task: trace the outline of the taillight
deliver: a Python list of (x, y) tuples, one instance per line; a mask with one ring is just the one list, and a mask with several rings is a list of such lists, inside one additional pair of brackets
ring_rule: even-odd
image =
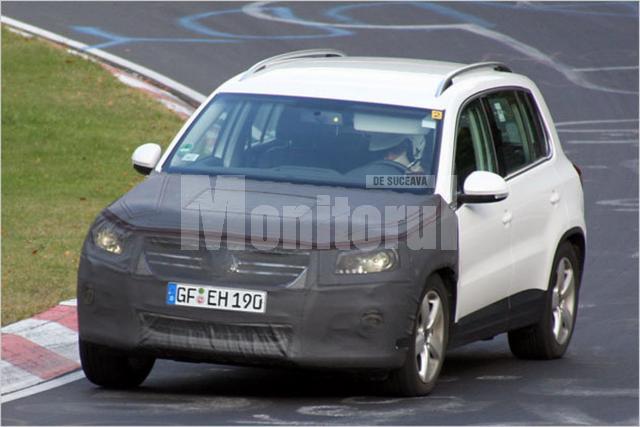
[(572, 162), (572, 164), (578, 175), (580, 180), (581, 185), (583, 185), (583, 180), (582, 171), (576, 164)]

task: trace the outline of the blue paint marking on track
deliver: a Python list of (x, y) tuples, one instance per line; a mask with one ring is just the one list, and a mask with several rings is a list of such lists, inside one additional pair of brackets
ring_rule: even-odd
[[(279, 6), (264, 6), (264, 10), (277, 17), (290, 20), (296, 20), (305, 27), (316, 28), (322, 32), (318, 34), (276, 35), (237, 34), (216, 30), (211, 22), (203, 21), (221, 16), (244, 13), (241, 8), (236, 8), (195, 14), (181, 17), (177, 21), (178, 25), (198, 35), (198, 37), (131, 37), (110, 32), (98, 27), (82, 26), (71, 26), (75, 31), (96, 37), (105, 41), (87, 47), (86, 50), (99, 49), (134, 43), (199, 43), (212, 44), (241, 42), (245, 40), (310, 40), (350, 36), (356, 31), (334, 26), (329, 23), (307, 21), (296, 16), (291, 7)], [(360, 3), (342, 4), (328, 8), (323, 14), (338, 24), (366, 25), (367, 24), (348, 15), (355, 10), (382, 7), (412, 6), (449, 19), (455, 23), (470, 24), (485, 28), (494, 28), (495, 24), (475, 15), (458, 10), (454, 7), (438, 3), (420, 2), (368, 3)], [(632, 17), (638, 17), (638, 5), (629, 3), (612, 3), (611, 6), (621, 6), (615, 10), (621, 10), (623, 6), (626, 11), (622, 13), (605, 11), (581, 10), (584, 5), (578, 4), (558, 4), (534, 3), (518, 4), (487, 2), (478, 2), (477, 4), (488, 7), (516, 9), (531, 11), (585, 15)], [(429, 31), (429, 28), (393, 28), (399, 31)]]
[(108, 41), (92, 45), (84, 49), (87, 51), (93, 49), (104, 49), (110, 47), (132, 43), (151, 43), (155, 42), (174, 43), (206, 43), (210, 44), (231, 43), (237, 42), (237, 40), (227, 39), (195, 38), (159, 38), (131, 37), (123, 36), (109, 32), (97, 27), (83, 26), (71, 26), (75, 31), (107, 40)]
[[(103, 49), (115, 46), (134, 43), (207, 43), (211, 44), (239, 42), (243, 40), (252, 40), (256, 39), (267, 40), (292, 40), (315, 39), (350, 36), (352, 32), (348, 30), (325, 25), (313, 25), (321, 30), (322, 34), (290, 35), (258, 35), (236, 34), (219, 31), (201, 22), (205, 19), (226, 15), (243, 13), (242, 9), (227, 9), (227, 10), (208, 12), (185, 16), (178, 19), (177, 23), (184, 28), (204, 37), (185, 37), (181, 38), (161, 37), (131, 37), (110, 32), (98, 27), (86, 26), (71, 26), (74, 31), (106, 40), (103, 42), (88, 46), (85, 50), (98, 49)], [(275, 16), (287, 19), (299, 19), (289, 7), (272, 7), (267, 9)]]
[(373, 4), (367, 3), (362, 4), (350, 4), (338, 6), (333, 7), (324, 12), (325, 16), (335, 20), (337, 23), (348, 24), (362, 24), (364, 23), (349, 16), (344, 14), (344, 12), (363, 7), (364, 6), (370, 6)]
[[(242, 9), (231, 9), (194, 14), (182, 17), (177, 20), (178, 25), (194, 33), (204, 37), (185, 37), (181, 38), (159, 37), (131, 37), (107, 31), (99, 27), (83, 26), (71, 26), (75, 31), (96, 37), (105, 41), (87, 47), (86, 50), (99, 49), (134, 43), (208, 43), (213, 44), (238, 42), (244, 40), (292, 40), (321, 39), (335, 37), (343, 37), (352, 35), (353, 31), (323, 23), (306, 22), (297, 17), (290, 7), (279, 6), (264, 8), (275, 16), (286, 19), (299, 20), (304, 26), (317, 28), (321, 30), (322, 34), (276, 35), (235, 34), (217, 30), (209, 24), (202, 23), (204, 20), (226, 15), (243, 13)], [(491, 27), (493, 24), (467, 13), (461, 12), (447, 6), (414, 2), (393, 3), (394, 8), (401, 4), (420, 8), (467, 23)], [(361, 24), (361, 22), (345, 14), (354, 10), (378, 7), (392, 7), (386, 3), (358, 3), (332, 7), (325, 12), (325, 16), (332, 18), (338, 23)]]
[(584, 10), (580, 10), (584, 7), (592, 7), (594, 3), (588, 2), (577, 2), (569, 4), (557, 4), (541, 2), (535, 2), (520, 4), (516, 4), (504, 2), (477, 2), (476, 4), (489, 7), (497, 8), (514, 9), (523, 11), (546, 12), (577, 15), (594, 16), (606, 16), (638, 19), (638, 3), (634, 2), (610, 2), (606, 4), (607, 8), (618, 6), (626, 8), (627, 12), (619, 12)]
[[(242, 9), (231, 9), (231, 10), (208, 12), (183, 17), (178, 20), (179, 25), (189, 30), (199, 34), (214, 37), (223, 37), (252, 40), (252, 39), (269, 40), (290, 40), (313, 39), (348, 36), (353, 33), (347, 30), (326, 26), (314, 25), (326, 33), (322, 34), (300, 35), (248, 35), (227, 33), (215, 30), (201, 22), (204, 19), (231, 13), (242, 13)], [(268, 9), (275, 15), (281, 18), (292, 19), (298, 19), (289, 7), (273, 7)]]
[(417, 7), (428, 10), (433, 12), (465, 23), (478, 25), (479, 27), (492, 28), (496, 25), (492, 23), (474, 15), (459, 11), (451, 7), (441, 4), (421, 2), (412, 3)]
[[(393, 2), (392, 4), (388, 3), (362, 3), (342, 5), (331, 8), (325, 12), (325, 16), (329, 17), (340, 23), (355, 24), (363, 24), (363, 22), (357, 20), (350, 16), (343, 14), (346, 12), (350, 12), (357, 9), (363, 9), (377, 7), (396, 7), (399, 5), (407, 5), (419, 8), (444, 16), (448, 17), (460, 22), (465, 23), (474, 24), (482, 27), (491, 28), (495, 26), (494, 24), (474, 15), (456, 10), (456, 9), (440, 4), (420, 2)], [(412, 30), (409, 28), (406, 30)]]

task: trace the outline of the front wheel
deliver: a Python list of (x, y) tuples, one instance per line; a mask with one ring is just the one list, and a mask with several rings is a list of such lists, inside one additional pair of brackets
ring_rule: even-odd
[(82, 368), (86, 376), (92, 383), (106, 388), (123, 389), (135, 387), (139, 385), (146, 379), (154, 364), (155, 360), (154, 358), (143, 356), (132, 356), (111, 348), (81, 340), (80, 339), (79, 344), (80, 355)]
[(391, 373), (388, 380), (390, 387), (398, 394), (405, 396), (417, 396), (429, 394), (435, 386), (442, 367), (448, 342), (449, 322), (449, 297), (440, 276), (430, 278), (424, 291), (416, 313), (412, 337), (406, 361), (402, 368)]
[(575, 324), (578, 306), (578, 294), (580, 282), (580, 264), (573, 248), (567, 241), (559, 246), (555, 257), (545, 302), (545, 308), (542, 318), (537, 324), (509, 332), (508, 337), (511, 351), (517, 357), (525, 359), (552, 359), (562, 357), (568, 348)]

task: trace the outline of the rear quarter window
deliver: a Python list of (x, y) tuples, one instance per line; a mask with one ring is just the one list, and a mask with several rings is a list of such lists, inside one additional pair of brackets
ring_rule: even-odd
[(530, 93), (524, 92), (520, 92), (518, 93), (520, 101), (523, 105), (523, 109), (526, 115), (525, 125), (527, 132), (527, 137), (530, 139), (533, 150), (533, 155), (535, 160), (546, 157), (549, 153), (547, 138), (542, 122), (541, 115), (534, 98)]
[(502, 175), (506, 176), (533, 163), (542, 158), (546, 157), (548, 153), (548, 146), (545, 133), (540, 119), (540, 115), (534, 99), (528, 92), (512, 90), (506, 90), (493, 93), (486, 96), (487, 105), (492, 124), (496, 154), (499, 162)]

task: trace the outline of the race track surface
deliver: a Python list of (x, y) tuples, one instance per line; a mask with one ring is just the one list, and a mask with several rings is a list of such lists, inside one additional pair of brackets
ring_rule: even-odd
[(566, 358), (548, 362), (520, 361), (511, 356), (504, 336), (457, 350), (448, 355), (440, 383), (431, 397), (407, 399), (376, 396), (373, 384), (345, 375), (229, 367), (160, 361), (141, 389), (127, 392), (105, 391), (82, 380), (2, 405), (3, 424), (370, 424), (638, 424), (638, 5), (634, 3), (519, 3), (515, 4), (411, 3), (277, 3), (264, 6), (238, 3), (3, 3), (3, 14), (112, 52), (162, 73), (206, 94), (226, 79), (267, 56), (298, 49), (322, 47), (338, 48), (351, 55), (401, 56), (464, 62), (499, 60), (537, 81), (557, 122), (565, 152), (583, 169), (589, 239), (577, 327)]

